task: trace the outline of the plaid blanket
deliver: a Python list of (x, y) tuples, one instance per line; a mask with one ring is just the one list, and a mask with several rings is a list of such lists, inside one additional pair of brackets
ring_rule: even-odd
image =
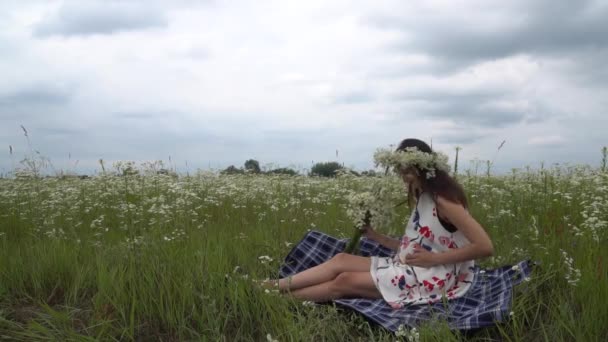
[[(410, 306), (400, 309), (393, 309), (382, 299), (373, 300), (367, 299), (342, 299), (333, 301), (338, 305), (352, 309), (362, 314), (372, 321), (392, 331), (397, 331), (400, 325), (407, 327), (416, 327), (423, 323), (437, 319), (446, 321), (452, 330), (467, 330), (490, 326), (508, 319), (511, 308), (513, 286), (521, 282), (530, 275), (532, 266), (531, 261), (521, 261), (515, 265), (511, 265), (489, 270), (476, 267), (472, 286), (463, 297), (451, 300), (447, 304), (440, 302), (435, 304)], [(285, 277), (297, 273), (326, 261), (336, 254), (344, 250), (348, 239), (338, 239), (318, 231), (309, 231), (299, 243), (290, 251), (280, 269), (280, 276)], [(362, 238), (358, 255), (367, 256), (375, 255), (382, 256), (391, 256), (394, 252), (371, 240)]]

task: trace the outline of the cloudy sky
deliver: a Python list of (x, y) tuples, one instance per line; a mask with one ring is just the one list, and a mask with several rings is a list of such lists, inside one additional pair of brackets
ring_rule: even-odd
[(455, 147), (460, 145), (463, 168), (473, 164), (469, 161), (493, 159), (497, 170), (564, 162), (600, 165), (602, 147), (608, 144), (608, 2), (556, 0), (472, 1), (317, 1), (211, 1), (110, 0), (36, 1), (7, 0), (0, 2), (0, 150), (0, 172), (8, 172), (30, 151), (21, 124), (27, 129), (31, 147), (50, 159), (56, 168), (83, 173), (97, 169), (97, 160), (170, 161), (180, 171), (242, 165), (246, 159), (255, 158), (262, 164), (310, 168), (312, 162), (337, 160), (357, 169), (371, 168), (373, 151), (408, 137), (422, 138), (453, 158)]

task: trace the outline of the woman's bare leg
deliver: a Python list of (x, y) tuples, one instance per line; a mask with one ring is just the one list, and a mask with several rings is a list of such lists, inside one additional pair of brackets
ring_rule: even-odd
[(368, 257), (364, 257), (343, 253), (339, 253), (326, 262), (296, 274), (291, 277), (279, 279), (278, 284), (279, 290), (284, 291), (288, 290), (292, 291), (324, 283), (334, 279), (341, 273), (346, 272), (369, 272), (372, 260)]
[(290, 292), (296, 298), (318, 302), (322, 302), (341, 298), (354, 297), (361, 298), (378, 299), (383, 298), (373, 282), (371, 274), (368, 270), (367, 272), (350, 272), (340, 273), (335, 279), (319, 284), (303, 288)]

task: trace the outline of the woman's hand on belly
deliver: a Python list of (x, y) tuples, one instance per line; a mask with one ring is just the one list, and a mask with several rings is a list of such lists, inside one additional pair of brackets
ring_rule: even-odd
[(432, 267), (438, 264), (436, 256), (437, 257), (436, 253), (430, 252), (424, 248), (416, 244), (410, 253), (406, 254), (405, 258), (405, 262), (407, 265), (427, 268)]

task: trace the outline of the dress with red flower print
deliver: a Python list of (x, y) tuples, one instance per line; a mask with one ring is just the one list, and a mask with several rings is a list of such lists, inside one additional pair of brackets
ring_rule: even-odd
[(407, 265), (404, 258), (413, 251), (416, 244), (434, 253), (440, 253), (450, 249), (462, 247), (470, 243), (463, 233), (458, 230), (452, 233), (442, 226), (436, 211), (436, 205), (431, 194), (424, 191), (418, 198), (416, 205), (409, 220), (402, 238), (400, 248), (394, 257), (382, 257), (372, 256), (370, 270), (373, 281), (386, 302), (396, 309), (408, 305), (431, 303), (441, 301), (443, 297), (450, 299), (460, 297), (465, 294), (470, 287), (474, 277), (474, 260), (452, 264), (438, 265), (428, 268)]

